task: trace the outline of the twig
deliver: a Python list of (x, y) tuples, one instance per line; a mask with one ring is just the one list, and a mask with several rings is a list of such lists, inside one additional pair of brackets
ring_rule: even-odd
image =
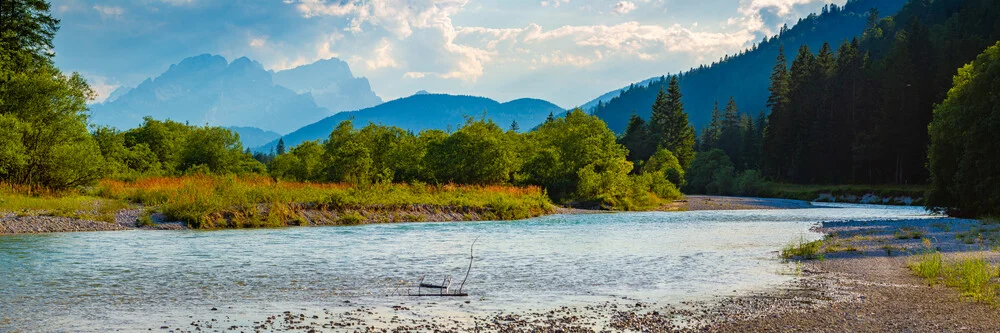
[(460, 286), (458, 293), (460, 293), (461, 294), (464, 287), (464, 285), (469, 275), (470, 274), (474, 256), (473, 255), (473, 249), (476, 242), (477, 240), (478, 242), (479, 237), (477, 237), (473, 242), (471, 246), (470, 247), (470, 262), (468, 268), (467, 273)]

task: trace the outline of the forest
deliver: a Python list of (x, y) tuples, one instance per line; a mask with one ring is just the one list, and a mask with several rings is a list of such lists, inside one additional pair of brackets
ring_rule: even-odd
[(574, 206), (625, 210), (654, 209), (687, 193), (764, 195), (766, 182), (814, 184), (931, 184), (927, 205), (963, 215), (998, 214), (1000, 186), (996, 171), (998, 121), (996, 101), (996, 46), (979, 55), (1000, 38), (1000, 3), (983, 0), (913, 0), (895, 15), (881, 20), (873, 11), (862, 35), (838, 44), (823, 43), (816, 53), (804, 44), (789, 58), (781, 44), (771, 72), (766, 111), (739, 110), (736, 98), (715, 102), (709, 124), (696, 131), (682, 101), (680, 76), (665, 77), (646, 119), (634, 112), (623, 134), (617, 136), (601, 118), (576, 109), (521, 134), (516, 121), (506, 127), (484, 118), (468, 117), (465, 124), (453, 131), (427, 130), (416, 133), (391, 126), (340, 122), (325, 139), (287, 147), (280, 140), (273, 154), (253, 154), (240, 144), (238, 136), (227, 129), (146, 118), (141, 127), (125, 130), (89, 126), (87, 104), (94, 94), (80, 74), (65, 74), (53, 65), (52, 42), (59, 25), (44, 0), (10, 2), (15, 8), (3, 11), (0, 49), (0, 179), (11, 188), (72, 191), (93, 186), (103, 179), (126, 181), (190, 175), (266, 175), (275, 182), (340, 183), (361, 187), (395, 184), (537, 186), (555, 202)]

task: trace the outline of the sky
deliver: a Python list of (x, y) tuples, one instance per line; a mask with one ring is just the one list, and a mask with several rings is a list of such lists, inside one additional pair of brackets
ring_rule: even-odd
[(647, 78), (682, 71), (745, 49), (769, 35), (830, 3), (844, 4), (845, 0), (51, 0), (53, 14), (63, 22), (55, 40), (56, 64), (65, 71), (83, 73), (98, 94), (98, 103), (120, 86), (133, 87), (188, 57), (206, 53), (222, 55), (231, 61), (245, 55), (275, 72), (333, 57), (346, 61), (356, 76), (368, 77), (374, 91), (385, 100), (409, 96), (418, 91), (483, 96), (503, 101), (527, 97), (544, 99), (566, 108), (580, 105), (602, 94)]

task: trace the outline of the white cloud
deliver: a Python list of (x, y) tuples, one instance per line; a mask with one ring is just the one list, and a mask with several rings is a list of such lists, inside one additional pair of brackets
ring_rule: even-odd
[(556, 8), (560, 7), (561, 4), (569, 3), (571, 1), (569, 0), (544, 0), (539, 3), (544, 7), (546, 7), (550, 6)]
[(265, 46), (267, 43), (268, 37), (266, 36), (262, 36), (264, 37), (255, 37), (251, 38), (248, 44), (251, 47), (257, 48)]
[(781, 17), (786, 17), (792, 14), (794, 6), (818, 2), (830, 3), (832, 0), (741, 0), (738, 11), (742, 16), (727, 19), (727, 24), (740, 26), (752, 32), (763, 32), (766, 34), (771, 34), (775, 33), (765, 25), (762, 12), (769, 12)]
[(624, 1), (619, 1), (612, 6), (612, 12), (623, 15), (628, 13), (636, 9), (637, 7), (635, 3), (630, 1), (626, 1), (622, 0)]
[(119, 18), (123, 15), (125, 11), (122, 7), (114, 6), (108, 6), (94, 5), (93, 8), (95, 10), (100, 14), (102, 18)]
[(95, 93), (94, 103), (100, 103), (107, 99), (113, 91), (122, 85), (113, 81), (105, 76), (87, 73), (81, 73), (87, 81), (88, 84)]

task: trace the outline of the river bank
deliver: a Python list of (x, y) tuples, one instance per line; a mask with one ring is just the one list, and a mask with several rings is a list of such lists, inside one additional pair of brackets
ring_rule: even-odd
[[(345, 207), (335, 207), (310, 204), (293, 204), (281, 207), (288, 210), (283, 214), (294, 217), (291, 225), (306, 226), (335, 226), (386, 223), (423, 222), (448, 222), (496, 220), (498, 216), (505, 216), (489, 207), (453, 206), (440, 206), (421, 204), (392, 206), (382, 205), (356, 205)], [(143, 215), (143, 208), (127, 208), (114, 212), (114, 222), (97, 221), (91, 219), (49, 215), (47, 211), (30, 211), (0, 214), (0, 235), (27, 234), (57, 232), (116, 231), (123, 230), (175, 230), (189, 228), (184, 222), (171, 220), (161, 213), (150, 213), (150, 223), (136, 223)], [(692, 195), (660, 207), (660, 211), (690, 211), (776, 209), (798, 209), (813, 207), (809, 202), (785, 199), (709, 196)], [(554, 214), (587, 214), (614, 213), (608, 211), (555, 207), (548, 210), (532, 210), (532, 217)], [(229, 212), (209, 215), (213, 220), (231, 220), (242, 216)], [(271, 207), (262, 204), (254, 214), (267, 216)]]

